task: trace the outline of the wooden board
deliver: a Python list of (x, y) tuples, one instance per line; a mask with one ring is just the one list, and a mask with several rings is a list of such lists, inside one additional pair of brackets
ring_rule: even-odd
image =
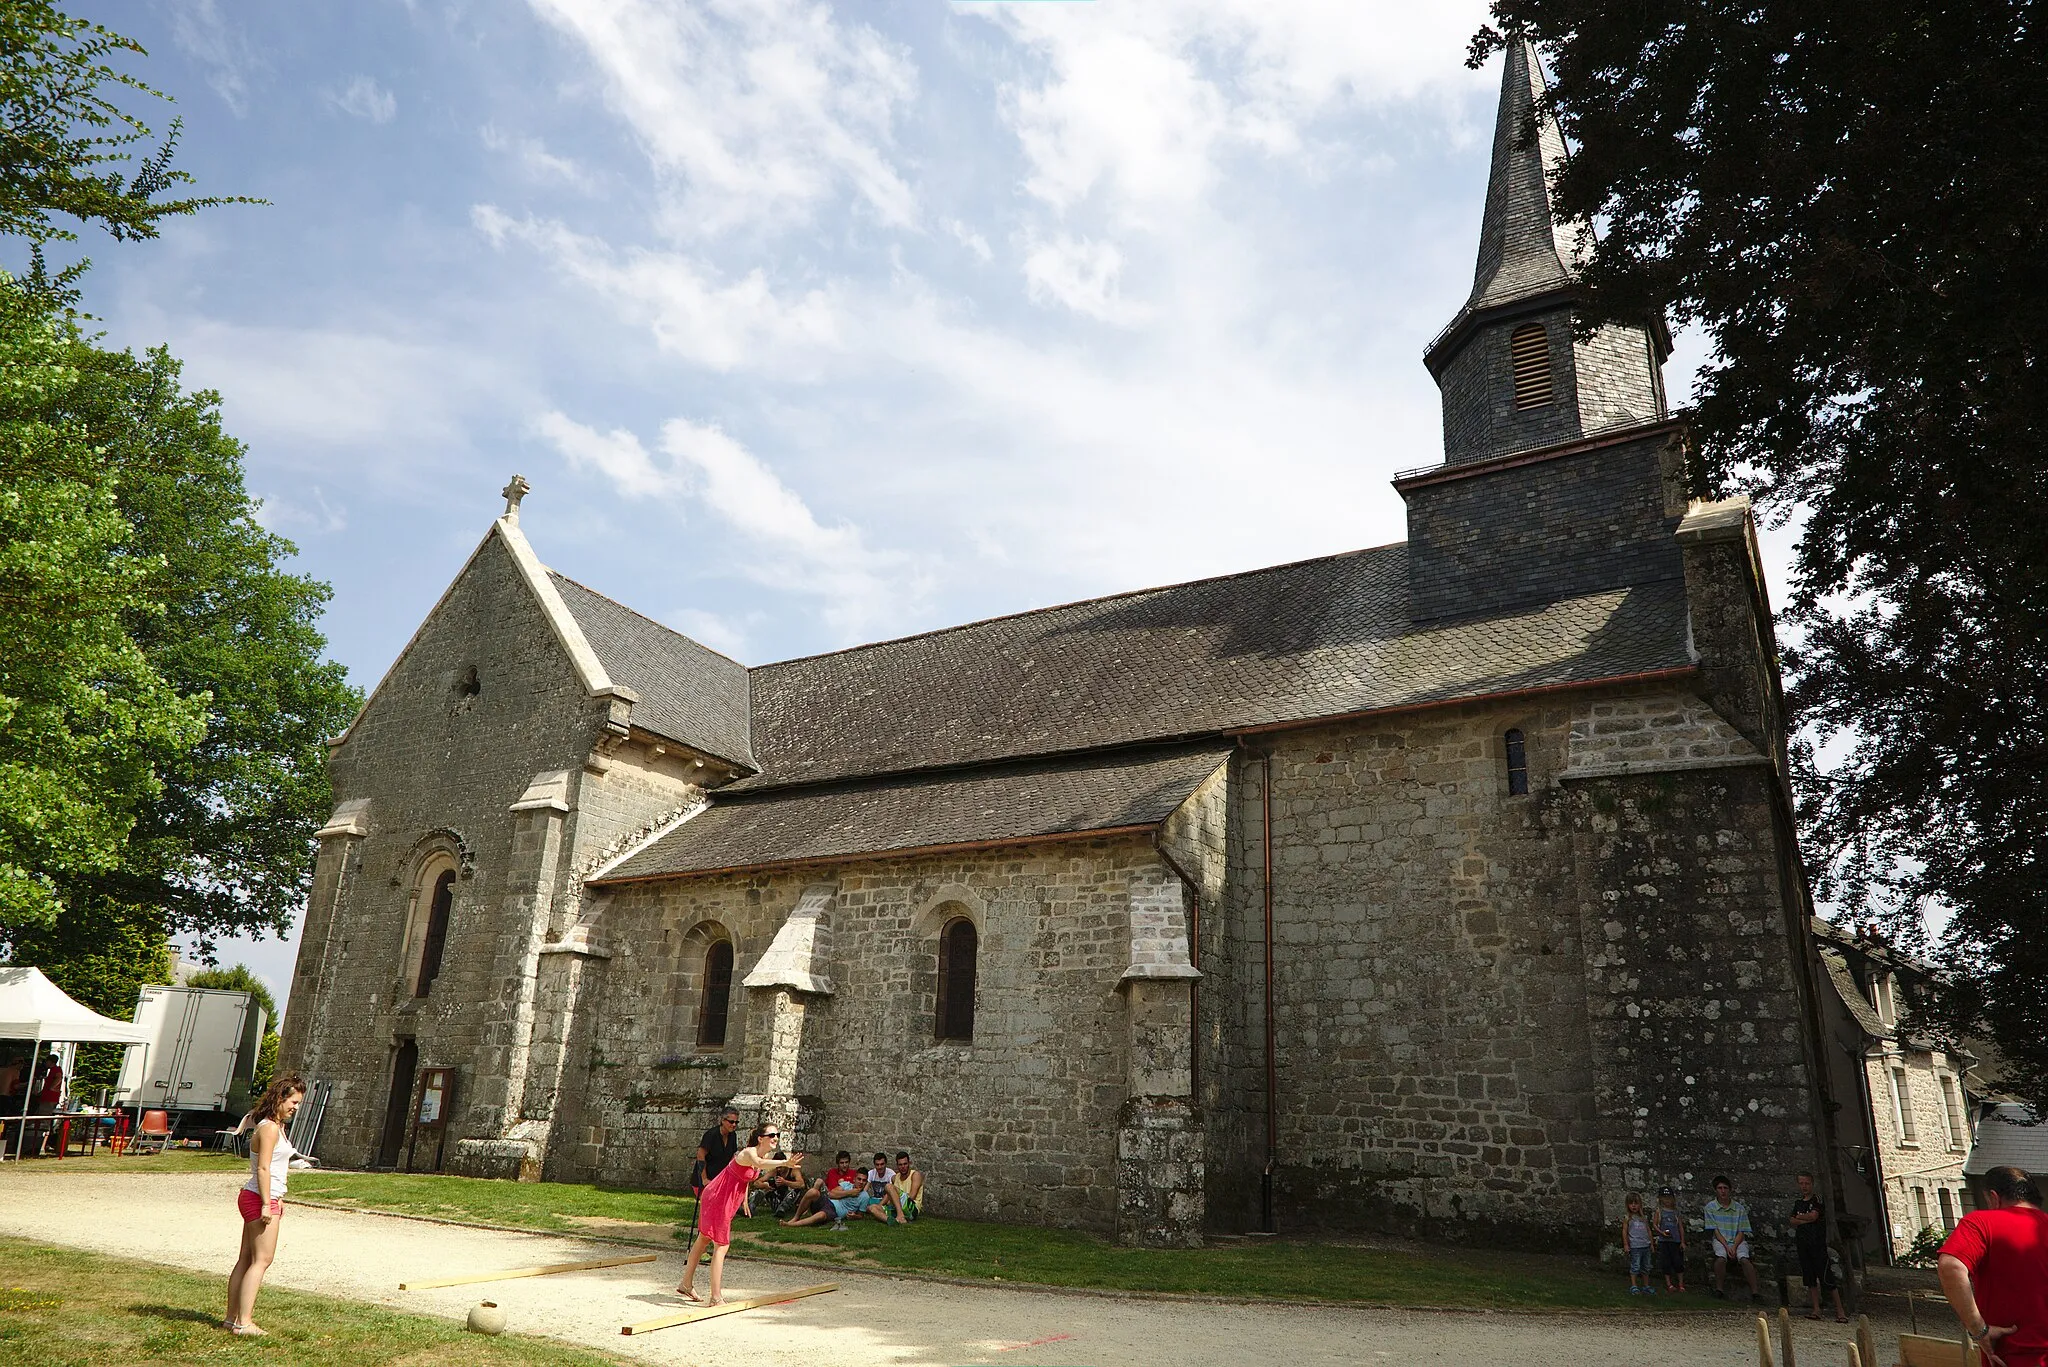
[(625, 1257), (555, 1264), (447, 1278), (417, 1280), (400, 1284), (399, 1289), (405, 1291), (551, 1275), (562, 1273), (654, 1262), (659, 1255), (647, 1254)]
[(1942, 1338), (1910, 1333), (1899, 1335), (1900, 1367), (1980, 1367), (1981, 1355), (1974, 1346), (1970, 1348), (1965, 1362), (1964, 1346), (1959, 1329), (1957, 1338)]
[(814, 1286), (702, 1308), (679, 1314), (622, 1326), (621, 1333), (625, 1335), (642, 1334), (774, 1304), (838, 1290), (837, 1284), (822, 1284)]

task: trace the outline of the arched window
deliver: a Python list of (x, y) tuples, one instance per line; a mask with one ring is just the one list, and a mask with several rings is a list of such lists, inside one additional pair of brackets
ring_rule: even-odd
[(946, 922), (940, 931), (936, 1023), (936, 1037), (941, 1040), (971, 1041), (973, 1037), (978, 936), (974, 923), (966, 917), (957, 917)]
[(1516, 327), (1510, 335), (1510, 355), (1515, 406), (1519, 410), (1548, 405), (1555, 400), (1548, 334), (1543, 324), (1532, 322)]
[(1508, 786), (1509, 795), (1526, 795), (1529, 790), (1524, 733), (1519, 728), (1511, 728), (1504, 733)]
[(696, 1034), (698, 1047), (709, 1048), (724, 1047), (726, 1040), (734, 957), (733, 944), (728, 940), (720, 940), (709, 946), (705, 953)]
[(421, 954), (414, 996), (422, 998), (428, 996), (431, 986), (441, 967), (452, 903), (456, 874), (452, 868), (442, 871), (434, 882), (422, 940)]

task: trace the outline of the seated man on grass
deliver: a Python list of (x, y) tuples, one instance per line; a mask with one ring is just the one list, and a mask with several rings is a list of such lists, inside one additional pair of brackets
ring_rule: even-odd
[(794, 1227), (818, 1224), (831, 1217), (837, 1226), (843, 1223), (844, 1216), (838, 1209), (841, 1203), (851, 1204), (855, 1199), (865, 1197), (865, 1186), (861, 1172), (852, 1166), (850, 1152), (841, 1150), (837, 1153), (833, 1164), (822, 1179), (802, 1195), (792, 1215), (780, 1221), (783, 1225)]
[(912, 1166), (911, 1154), (904, 1150), (898, 1150), (894, 1165), (894, 1175), (889, 1187), (888, 1205), (894, 1212), (896, 1219), (903, 1223), (914, 1221), (920, 1213), (923, 1191), (923, 1174)]

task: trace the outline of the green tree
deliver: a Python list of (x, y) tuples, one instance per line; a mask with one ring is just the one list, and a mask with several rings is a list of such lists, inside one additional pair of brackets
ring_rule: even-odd
[[(123, 93), (161, 99), (160, 93), (111, 64), (111, 59), (147, 54), (138, 43), (101, 26), (72, 17), (45, 0), (0, 0), (0, 234), (38, 243), (76, 237), (63, 220), (97, 224), (119, 239), (155, 238), (162, 219), (237, 200), (165, 196), (192, 179), (170, 166), (180, 129), (175, 119), (162, 146), (136, 163), (135, 152), (153, 136), (151, 128), (115, 101)], [(132, 175), (117, 169), (134, 162)]]
[(1700, 377), (1693, 423), (1711, 467), (1780, 516), (1804, 515), (1786, 624), (1789, 701), (1805, 742), (1797, 751), (1803, 840), (1821, 895), (1914, 941), (1930, 904), (1953, 913), (1934, 952), (1954, 987), (1921, 1020), (1925, 1027), (1987, 1034), (2002, 1054), (2008, 1086), (2048, 1099), (2048, 607), (2048, 81), (2048, 7), (2035, 0), (1887, 0), (1851, 7), (1777, 0), (1682, 0), (1624, 7), (1593, 0), (1494, 0), (1495, 24), (1474, 40), (1475, 63), (1506, 34), (1530, 36), (1551, 60), (1554, 108), (1575, 151), (1553, 192), (1563, 214), (1603, 228), (1583, 277), (1588, 319), (1637, 318), (1662, 307), (1706, 333), (1714, 352)]
[(162, 979), (168, 934), (192, 933), (205, 953), (217, 935), (285, 928), (308, 879), (310, 836), (328, 804), (321, 739), (345, 724), (357, 701), (314, 627), (327, 587), (281, 569), (294, 548), (260, 528), (241, 476), (242, 448), (220, 428), (218, 396), (182, 390), (178, 364), (162, 349), (141, 357), (97, 346), (68, 311), (84, 263), (47, 278), (40, 246), (94, 223), (118, 240), (154, 238), (161, 220), (232, 200), (173, 196), (190, 179), (170, 166), (179, 128), (144, 156), (151, 129), (118, 102), (123, 96), (164, 97), (111, 63), (144, 52), (135, 42), (38, 0), (0, 0), (0, 233), (30, 244), (30, 274), (0, 287), (0, 950), (16, 962), (38, 962), (72, 994), (107, 1013), (127, 1014), (139, 983)]
[(95, 433), (69, 409), (84, 377), (74, 363), (75, 331), (18, 293), (0, 290), (0, 931), (53, 926), (61, 901), (58, 882), (116, 871), (127, 857), (126, 841), (140, 816), (164, 791), (155, 768), (202, 738), (206, 699), (183, 696), (150, 663), (129, 627), (164, 612), (153, 586), (166, 566), (129, 553), (131, 531)]

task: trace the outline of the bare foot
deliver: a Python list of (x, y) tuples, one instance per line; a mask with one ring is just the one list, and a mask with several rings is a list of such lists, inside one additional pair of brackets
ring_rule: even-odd
[(266, 1336), (268, 1332), (251, 1322), (234, 1325), (230, 1332), (237, 1336)]
[(722, 1305), (726, 1302), (723, 1296), (714, 1296), (706, 1303), (711, 1306), (717, 1306)]
[(678, 1285), (676, 1292), (690, 1302), (700, 1304), (704, 1301), (692, 1288), (688, 1283)]

